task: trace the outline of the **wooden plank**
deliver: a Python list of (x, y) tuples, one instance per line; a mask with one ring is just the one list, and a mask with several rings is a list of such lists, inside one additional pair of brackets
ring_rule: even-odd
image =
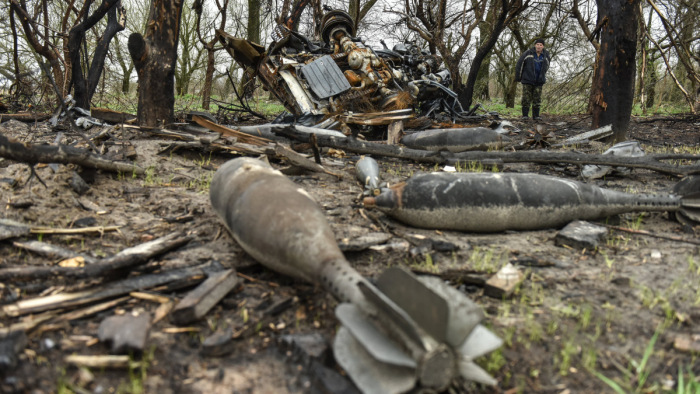
[(108, 368), (113, 368), (117, 369), (128, 368), (139, 368), (142, 362), (130, 361), (130, 356), (126, 355), (99, 355), (95, 356), (85, 355), (73, 355), (69, 355), (64, 358), (64, 361), (68, 364), (78, 367), (97, 368), (95, 369)]
[(484, 293), (489, 296), (502, 299), (509, 298), (511, 297), (518, 284), (522, 282), (524, 278), (524, 274), (517, 268), (509, 263), (503, 267), (485, 283)]
[(240, 283), (240, 280), (233, 269), (214, 274), (196, 288), (186, 295), (175, 307), (171, 313), (171, 319), (175, 324), (182, 325), (188, 324), (203, 318), (210, 309), (214, 307), (217, 303)]
[(199, 125), (205, 127), (213, 131), (221, 133), (221, 134), (237, 138), (238, 141), (254, 145), (261, 146), (266, 145), (272, 141), (268, 139), (254, 136), (247, 134), (241, 132), (215, 123), (196, 115), (191, 118)]
[(136, 115), (134, 115), (129, 113), (116, 111), (105, 108), (91, 107), (91, 116), (93, 117), (109, 123), (131, 123), (137, 119)]
[(403, 129), (403, 121), (401, 120), (391, 122), (388, 126), (388, 136), (387, 143), (390, 145), (395, 145), (399, 143)]

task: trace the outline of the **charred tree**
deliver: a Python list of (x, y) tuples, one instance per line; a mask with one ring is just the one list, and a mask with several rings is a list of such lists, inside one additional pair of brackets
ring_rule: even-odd
[[(91, 99), (94, 94), (103, 71), (106, 57), (111, 39), (120, 31), (124, 30), (126, 21), (126, 15), (120, 0), (104, 0), (94, 13), (72, 28), (69, 33), (69, 41), (68, 45), (71, 67), (72, 84), (74, 91), (74, 99), (78, 107), (89, 109)], [(108, 18), (107, 26), (95, 49), (91, 63), (87, 71), (87, 79), (81, 66), (81, 47), (85, 39), (86, 32), (98, 23), (106, 14)], [(84, 15), (86, 15), (91, 2), (85, 2), (84, 7)]]
[(613, 129), (612, 141), (625, 141), (633, 105), (636, 74), (636, 60), (637, 32), (640, 15), (639, 6), (639, 0), (597, 0), (598, 14), (598, 26), (600, 30), (600, 45), (592, 89), (593, 102), (592, 107), (593, 116), (592, 127), (596, 128), (611, 124)]
[[(203, 10), (203, 0), (195, 0), (193, 8), (197, 15), (196, 24), (196, 30), (199, 42), (203, 45), (207, 53), (206, 67), (204, 84), (202, 90), (202, 105), (203, 109), (209, 110), (210, 106), (213, 78), (215, 67), (215, 52), (223, 49), (223, 46), (217, 46), (218, 40), (216, 34), (208, 41), (202, 36), (201, 21)], [(219, 26), (219, 30), (225, 30), (227, 19), (227, 12), (229, 0), (215, 0), (220, 15)]]
[[(248, 12), (247, 35), (246, 37), (249, 41), (260, 44), (260, 10), (261, 4), (260, 0), (247, 0), (248, 4)], [(241, 97), (252, 98), (255, 91), (255, 74), (249, 68), (242, 76), (239, 92)], [(294, 10), (298, 10), (298, 3)], [(292, 30), (296, 30), (295, 26)], [(296, 21), (298, 24), (298, 19)]]
[(174, 119), (174, 85), (181, 12), (185, 0), (152, 0), (145, 35), (134, 33), (129, 36), (128, 49), (137, 71), (139, 84), (139, 92), (137, 120), (140, 125), (154, 127), (162, 123), (172, 123)]

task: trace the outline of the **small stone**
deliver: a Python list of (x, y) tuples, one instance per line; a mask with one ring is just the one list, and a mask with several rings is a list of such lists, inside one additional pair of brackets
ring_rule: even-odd
[(131, 350), (133, 351), (142, 352), (145, 348), (151, 326), (151, 318), (149, 313), (143, 313), (137, 316), (129, 314), (107, 317), (100, 325), (98, 331), (98, 339), (103, 342), (112, 342), (112, 353), (127, 353)]
[(324, 336), (319, 333), (311, 333), (309, 334), (294, 334), (281, 336), (278, 341), (283, 350), (291, 352), (292, 359), (299, 362), (303, 365), (308, 366), (315, 360), (325, 364), (330, 358), (329, 356), (330, 352), (328, 343)]
[(559, 232), (555, 238), (555, 244), (560, 246), (564, 245), (581, 250), (593, 250), (598, 247), (609, 231), (604, 227), (595, 225), (589, 222), (583, 221), (575, 221), (570, 223)]
[(69, 183), (70, 187), (79, 195), (85, 194), (90, 188), (90, 187), (77, 172), (74, 172)]
[(24, 331), (20, 330), (16, 330), (5, 334), (0, 334), (0, 370), (12, 370), (17, 364), (18, 356), (24, 349), (27, 343), (27, 337)]

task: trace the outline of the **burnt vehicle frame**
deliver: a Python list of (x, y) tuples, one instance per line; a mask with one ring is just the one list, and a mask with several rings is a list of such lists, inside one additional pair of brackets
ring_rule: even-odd
[(259, 78), (265, 89), (271, 92), (284, 106), (298, 123), (301, 117), (307, 125), (356, 133), (373, 127), (414, 120), (416, 128), (426, 128), (434, 122), (451, 123), (480, 121), (495, 114), (475, 114), (479, 110), (486, 111), (478, 104), (468, 111), (464, 110), (455, 92), (450, 89), (451, 76), (448, 70), (440, 68), (441, 58), (424, 50), (414, 43), (398, 44), (390, 50), (382, 40), (382, 49), (373, 49), (356, 36), (355, 23), (348, 13), (338, 10), (327, 10), (319, 25), (320, 38), (315, 41), (293, 30), (292, 16), (284, 23), (277, 25), (272, 35), (272, 40), (267, 49), (260, 44), (232, 36), (221, 30), (217, 30), (217, 35), (227, 51), (248, 74)]

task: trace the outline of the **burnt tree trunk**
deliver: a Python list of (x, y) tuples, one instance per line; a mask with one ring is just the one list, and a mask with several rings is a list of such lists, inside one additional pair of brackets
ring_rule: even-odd
[[(82, 22), (70, 30), (68, 47), (70, 56), (72, 84), (74, 89), (74, 99), (78, 107), (89, 109), (91, 99), (94, 94), (103, 71), (105, 60), (111, 39), (120, 31), (124, 30), (126, 21), (125, 12), (121, 5), (121, 0), (104, 0), (97, 10)], [(80, 58), (81, 46), (85, 38), (85, 33), (102, 19), (106, 14), (108, 18), (107, 26), (95, 49), (90, 67), (87, 70), (87, 78), (86, 80)]]
[(174, 119), (174, 85), (181, 12), (185, 0), (152, 0), (147, 25), (145, 36), (135, 32), (129, 36), (128, 47), (138, 74), (139, 90), (137, 120), (140, 125), (154, 127), (160, 124), (172, 123)]
[(205, 79), (204, 84), (202, 90), (202, 108), (206, 110), (210, 109), (211, 96), (213, 81), (213, 75), (215, 70), (214, 66), (215, 60), (215, 53), (213, 49), (207, 48), (207, 65), (205, 73)]
[(598, 26), (601, 27), (600, 34), (600, 47), (598, 53), (598, 65), (595, 71), (592, 89), (592, 112), (593, 116), (592, 127), (596, 128), (611, 124), (613, 129), (612, 141), (625, 141), (633, 105), (634, 89), (636, 74), (636, 61), (637, 31), (640, 14), (639, 9), (639, 0), (596, 0), (598, 11)]
[(514, 108), (515, 106), (517, 87), (518, 84), (513, 81), (510, 81), (504, 93), (504, 99), (506, 108)]

